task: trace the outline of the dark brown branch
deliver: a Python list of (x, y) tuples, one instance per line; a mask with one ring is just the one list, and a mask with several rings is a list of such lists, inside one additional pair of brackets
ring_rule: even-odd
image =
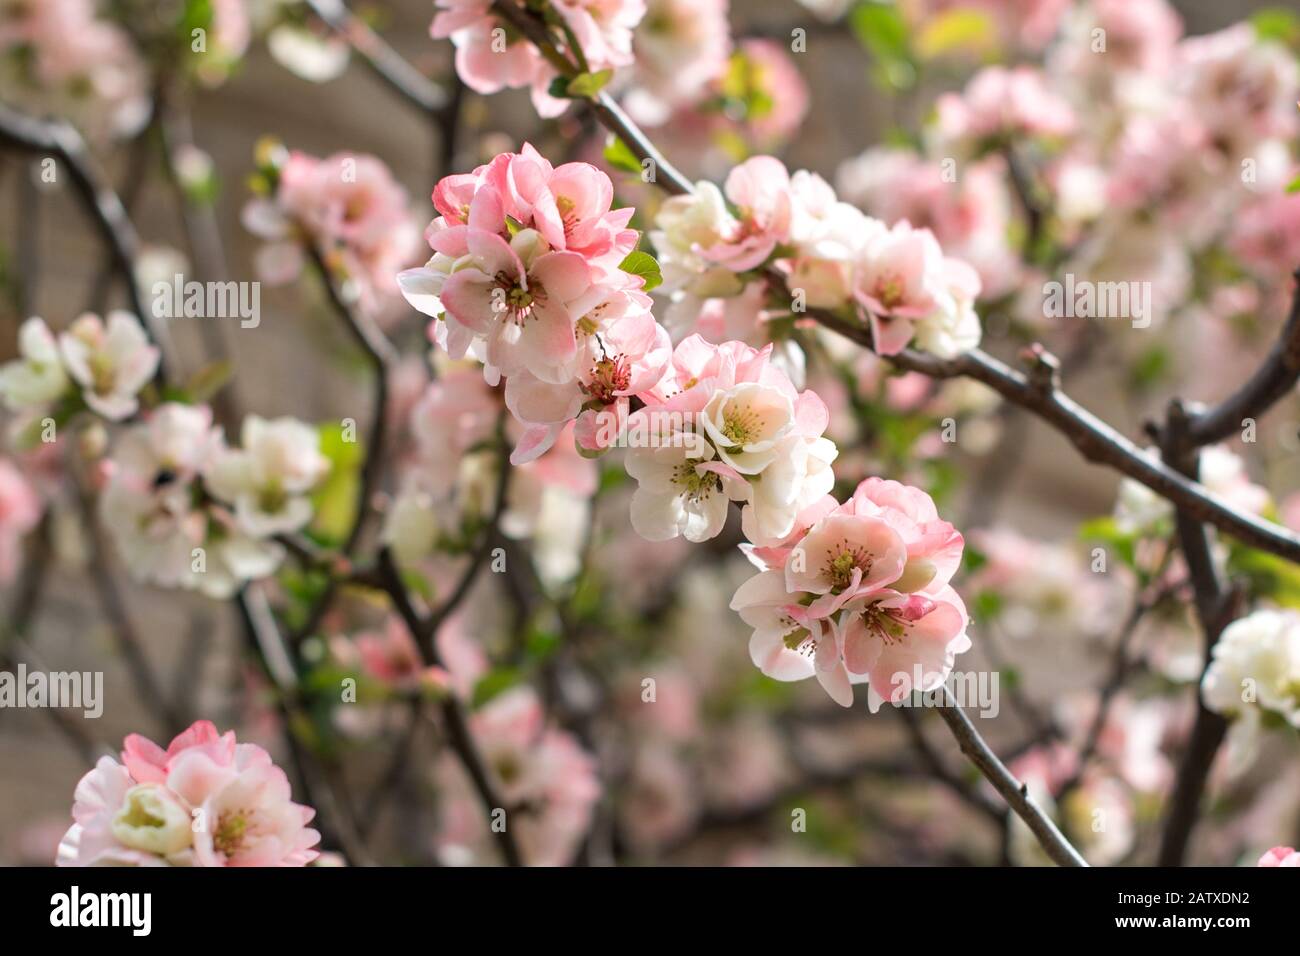
[(435, 113), (446, 105), (447, 98), (445, 91), (413, 67), (362, 20), (354, 15), (341, 0), (306, 0), (307, 4), (319, 18), (344, 39), (376, 76), (413, 106), (427, 113)]
[[(1188, 844), (1200, 812), (1201, 799), (1214, 759), (1228, 731), (1226, 718), (1206, 708), (1197, 682), (1197, 711), (1192, 730), (1177, 771), (1173, 792), (1169, 800), (1157, 861), (1160, 866), (1180, 866), (1184, 861)], [(1195, 609), (1203, 634), (1203, 669), (1209, 667), (1213, 649), (1224, 629), (1236, 614), (1237, 595), (1234, 589), (1225, 589), (1215, 566), (1207, 528), (1193, 517), (1179, 510), (1174, 518), (1180, 545), (1193, 588)], [(1189, 431), (1190, 420), (1180, 402), (1174, 401), (1171, 406), (1161, 443), (1165, 458), (1189, 475), (1195, 476), (1199, 468), (1199, 449), (1190, 442)]]
[(69, 124), (59, 120), (44, 121), (33, 119), (0, 102), (0, 143), (27, 154), (58, 159), (66, 170), (87, 211), (91, 214), (102, 239), (111, 251), (115, 266), (127, 284), (131, 309), (151, 331), (151, 336), (163, 353), (155, 380), (161, 384), (175, 369), (176, 363), (169, 333), (164, 321), (154, 316), (144, 300), (134, 268), (136, 252), (139, 244), (137, 233), (120, 199), (96, 166), (80, 134)]
[(1300, 269), (1292, 275), (1296, 284), (1289, 313), (1279, 336), (1259, 369), (1235, 392), (1213, 408), (1191, 416), (1186, 428), (1188, 442), (1198, 447), (1220, 441), (1242, 430), (1244, 419), (1256, 418), (1293, 390), (1300, 375)]
[(937, 709), (960, 745), (962, 753), (968, 757), (1020, 818), (1024, 821), (1051, 859), (1059, 865), (1076, 867), (1087, 866), (1086, 861), (1065, 838), (1052, 820), (1043, 813), (1028, 795), (1027, 788), (1012, 775), (988, 746), (959, 707), (949, 691), (945, 687), (945, 705)]

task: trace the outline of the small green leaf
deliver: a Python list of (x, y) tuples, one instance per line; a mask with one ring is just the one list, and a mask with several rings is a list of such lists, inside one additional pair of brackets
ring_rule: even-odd
[(641, 162), (622, 139), (612, 135), (604, 150), (604, 157), (606, 161), (612, 168), (626, 172), (639, 174), (642, 170)]
[(567, 93), (569, 97), (588, 98), (596, 96), (608, 83), (614, 74), (610, 68), (593, 73), (582, 73), (572, 78), (567, 85)]
[(620, 264), (620, 269), (631, 275), (640, 276), (644, 281), (643, 291), (649, 291), (662, 283), (663, 279), (659, 264), (655, 258), (649, 254), (641, 251), (632, 251)]

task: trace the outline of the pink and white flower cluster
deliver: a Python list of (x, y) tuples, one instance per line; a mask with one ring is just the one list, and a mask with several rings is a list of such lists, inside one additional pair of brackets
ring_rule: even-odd
[(233, 730), (220, 735), (211, 721), (199, 721), (173, 739), (166, 749), (135, 733), (125, 738), (120, 762), (106, 755), (77, 784), (72, 824), (58, 847), (57, 863), (61, 866), (305, 866), (318, 857), (319, 832), (307, 826), (316, 811), (292, 801), (289, 780), (264, 749), (254, 744), (238, 743)]
[(243, 211), (243, 221), (248, 230), (268, 242), (258, 253), (256, 265), (262, 280), (274, 284), (295, 280), (304, 266), (303, 241), (308, 242), (327, 267), (341, 279), (341, 292), (366, 314), (382, 322), (401, 313), (395, 274), (414, 260), (419, 244), (419, 231), (405, 192), (384, 163), (373, 156), (345, 153), (319, 158), (297, 151), (288, 154), (274, 174), (273, 194), (250, 201)]
[(966, 262), (946, 256), (931, 231), (900, 220), (892, 228), (838, 199), (833, 188), (816, 174), (801, 170), (792, 176), (775, 157), (757, 156), (732, 169), (722, 191), (709, 182), (698, 182), (694, 194), (671, 198), (660, 208), (651, 238), (662, 259), (666, 287), (680, 307), (684, 301), (699, 312), (711, 298), (735, 298), (759, 278), (759, 270), (770, 269), (783, 276), (794, 314), (809, 308), (842, 310), (870, 323), (878, 353), (889, 356), (910, 345), (950, 358), (977, 346), (981, 329), (973, 304), (981, 289), (979, 276)]
[[(551, 96), (548, 90), (557, 73), (527, 38), (523, 37), (491, 10), (491, 0), (437, 0), (438, 12), (431, 25), (430, 34), (437, 39), (450, 38), (456, 49), (455, 62), (457, 73), (470, 89), (486, 95), (508, 88), (529, 87), (536, 110), (543, 117), (556, 117), (566, 109), (568, 101)], [(552, 0), (547, 6), (573, 35), (592, 73), (632, 64), (632, 33), (646, 12), (645, 0)]]
[(196, 590), (216, 599), (230, 597), (245, 581), (271, 575), (283, 558), (283, 548), (273, 540), (275, 534), (300, 530), (313, 514), (306, 495), (328, 470), (313, 429), (292, 419), (264, 420), (252, 415), (243, 422), (243, 449), (227, 448), (220, 428), (214, 426), (210, 408), (168, 403), (156, 409), (119, 439), (104, 467), (105, 483), (100, 499), (101, 516), (135, 578), (164, 586)]
[(764, 674), (785, 682), (815, 677), (831, 698), (846, 708), (853, 703), (853, 684), (868, 684), (868, 703), (874, 713), (884, 701), (898, 702), (914, 691), (932, 691), (946, 680), (957, 655), (970, 647), (966, 606), (949, 583), (961, 560), (964, 538), (950, 523), (941, 519), (929, 494), (891, 480), (870, 478), (860, 484), (851, 498), (842, 505), (827, 495), (801, 512), (795, 530), (776, 546), (749, 549), (749, 556), (760, 572), (740, 586), (730, 604), (753, 629), (750, 656)]
[(469, 354), (485, 363), (485, 379), (494, 386), (504, 379), (506, 405), (526, 429), (511, 459), (516, 463), (532, 460), (549, 449), (562, 429), (583, 410), (626, 409), (631, 396), (653, 387), (658, 381), (669, 358), (668, 336), (652, 317), (643, 279), (619, 268), (639, 239), (638, 231), (627, 228), (633, 209), (612, 209), (613, 187), (607, 175), (585, 162), (553, 166), (528, 144), (519, 154), (503, 154), (469, 174), (448, 176), (438, 183), (432, 197), (439, 215), (425, 232), (434, 254), (423, 268), (405, 271), (397, 278), (411, 306), (435, 319), (430, 336), (455, 359)]
[(107, 323), (95, 314), (85, 313), (57, 338), (40, 318), (28, 318), (19, 331), (20, 357), (0, 368), (0, 394), (10, 409), (17, 411), (40, 411), (68, 395), (71, 389), (79, 389), (82, 400), (91, 410), (111, 421), (122, 421), (138, 412), (138, 393), (153, 378), (161, 358), (158, 347), (151, 345), (138, 319), (127, 311), (110, 312)]
[(56, 114), (72, 121), (94, 140), (127, 137), (138, 131), (150, 117), (149, 75), (127, 32), (112, 22), (99, 16), (95, 0), (41, 0), (0, 5), (0, 87), (17, 97), (22, 106), (35, 114)]
[(654, 389), (639, 396), (647, 405), (627, 419), (625, 432), (618, 436), (600, 434), (611, 419), (600, 419), (595, 445), (608, 445), (617, 440), (627, 445), (626, 469), (639, 485), (632, 501), (631, 521), (635, 530), (648, 540), (666, 540), (680, 535), (697, 542), (716, 536), (723, 528), (730, 502), (743, 503), (742, 526), (751, 542), (770, 545), (789, 534), (800, 511), (829, 492), (835, 480), (830, 467), (838, 450), (823, 434), (830, 420), (825, 403), (812, 390), (798, 391), (784, 372), (771, 362), (771, 344), (758, 351), (737, 341), (716, 346), (693, 334), (674, 349), (670, 370)]

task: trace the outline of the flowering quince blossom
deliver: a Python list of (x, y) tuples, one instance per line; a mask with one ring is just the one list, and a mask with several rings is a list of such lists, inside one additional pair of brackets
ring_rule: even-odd
[(37, 525), (43, 512), (43, 507), (39, 495), (16, 465), (8, 459), (0, 458), (0, 585), (7, 584), (13, 577), (19, 565), (22, 538)]
[(15, 410), (49, 404), (63, 395), (68, 388), (68, 376), (64, 367), (57, 339), (40, 318), (32, 317), (24, 322), (19, 331), (18, 341), (20, 358), (0, 367), (0, 392), (9, 408)]
[(164, 586), (197, 590), (213, 598), (230, 597), (244, 581), (271, 574), (283, 558), (282, 548), (272, 541), (256, 540), (239, 527), (235, 515), (206, 501), (202, 480), (221, 447), (221, 430), (213, 426), (210, 408), (167, 403), (152, 411), (144, 422), (130, 429), (118, 441), (106, 466), (107, 480), (100, 498), (100, 515), (135, 578)]
[(856, 310), (872, 327), (878, 353), (895, 354), (910, 344), (948, 359), (977, 346), (981, 328), (973, 306), (982, 289), (978, 272), (961, 260), (945, 256), (931, 231), (900, 221), (890, 228), (838, 199), (829, 183), (803, 170), (791, 176), (777, 159), (760, 155), (733, 169), (722, 192), (708, 182), (699, 182), (693, 195), (670, 198), (659, 210), (651, 237), (663, 260), (665, 287), (679, 305), (692, 302), (698, 312), (708, 297), (734, 297), (747, 286), (738, 275), (768, 264), (785, 274), (794, 312), (804, 307)]
[(941, 96), (937, 102), (938, 118), (935, 133), (942, 143), (968, 143), (997, 137), (1016, 136), (1065, 136), (1074, 129), (1075, 119), (1069, 103), (1048, 89), (1041, 71), (1026, 66), (1011, 68), (991, 65), (974, 76), (961, 94), (952, 93)]
[(107, 325), (97, 315), (87, 314), (77, 319), (59, 339), (60, 352), (70, 375), (82, 388), (85, 401), (90, 408), (107, 419), (117, 421), (133, 415), (138, 408), (137, 394), (154, 375), (160, 360), (160, 349), (150, 344), (138, 319), (123, 310), (109, 314)]
[(311, 519), (311, 505), (305, 496), (329, 471), (329, 461), (319, 452), (319, 436), (314, 428), (289, 417), (270, 421), (251, 414), (243, 421), (241, 450), (218, 447), (205, 473), (206, 485), (217, 497), (234, 506), (239, 527), (246, 534), (259, 538), (300, 530)]
[(1256, 866), (1264, 868), (1300, 868), (1300, 853), (1291, 847), (1277, 846), (1263, 853)]
[(823, 435), (829, 419), (825, 404), (813, 391), (798, 392), (785, 373), (770, 362), (771, 345), (757, 350), (735, 341), (715, 347), (696, 334), (684, 340), (673, 352), (671, 370), (654, 390), (640, 396), (647, 405), (628, 419), (626, 468), (639, 485), (633, 497), (631, 519), (636, 532), (653, 541), (682, 535), (695, 542), (716, 536), (722, 529), (729, 501), (743, 502), (742, 524), (749, 539), (756, 544), (772, 543), (788, 534), (800, 509), (828, 492), (834, 483), (830, 465), (838, 451)]
[(511, 458), (518, 465), (546, 453), (567, 423), (585, 410), (625, 412), (631, 395), (654, 386), (669, 358), (668, 337), (650, 315), (651, 300), (641, 290), (645, 280), (619, 268), (637, 243), (639, 233), (626, 227), (633, 209), (612, 209), (613, 187), (607, 175), (586, 163), (569, 163), (555, 168), (528, 144), (517, 154), (502, 154), (470, 174), (445, 177), (435, 188), (432, 199), (439, 214), (425, 233), (435, 254), (423, 268), (405, 271), (397, 278), (410, 305), (435, 319), (430, 336), (456, 360), (470, 354), (485, 362), (484, 378), (494, 386), (504, 377), (506, 406), (526, 428)]
[[(593, 759), (570, 734), (547, 726), (541, 701), (529, 687), (515, 687), (493, 698), (470, 717), (470, 730), (506, 806), (522, 808), (511, 813), (511, 827), (515, 829), (526, 863), (537, 866), (568, 865), (589, 826), (593, 809), (601, 790)], [(473, 862), (476, 850), (488, 839), (488, 824), (459, 763), (448, 756), (439, 761), (438, 775), (446, 787), (439, 840), (441, 855), (447, 863)]]
[(343, 273), (345, 294), (354, 295), (362, 311), (380, 320), (390, 318), (400, 301), (394, 275), (413, 260), (419, 243), (419, 229), (409, 209), (406, 193), (384, 163), (372, 156), (340, 153), (321, 159), (295, 150), (273, 174), (273, 194), (253, 199), (243, 210), (243, 223), (250, 232), (269, 242), (257, 253), (257, 269), (264, 282), (285, 283), (297, 277), (303, 267), (302, 238), (311, 242), (328, 267)]
[(105, 755), (77, 784), (72, 824), (58, 847), (58, 866), (304, 866), (316, 859), (320, 834), (307, 826), (316, 811), (292, 802), (289, 780), (261, 746), (237, 743), (233, 730), (221, 735), (210, 721), (198, 721), (171, 741), (166, 750), (138, 734), (127, 736), (119, 761)]
[[(456, 49), (455, 62), (457, 73), (469, 88), (480, 94), (492, 94), (506, 88), (530, 87), (534, 106), (542, 117), (551, 118), (563, 113), (569, 102), (549, 95), (549, 86), (557, 73), (529, 40), (519, 36), (490, 10), (492, 0), (435, 0), (438, 11), (429, 30), (434, 39), (450, 38)], [(593, 73), (632, 64), (633, 31), (646, 13), (645, 0), (553, 0), (549, 5), (573, 34)]]
[(764, 674), (786, 682), (815, 676), (832, 699), (844, 706), (852, 705), (852, 684), (868, 683), (868, 700), (873, 713), (883, 701), (900, 701), (914, 690), (930, 691), (946, 681), (956, 655), (970, 648), (966, 607), (949, 582), (959, 564), (964, 542), (952, 525), (939, 518), (932, 499), (920, 489), (873, 477), (861, 483), (851, 499), (841, 506), (828, 496), (812, 504), (796, 521), (797, 531), (773, 548), (749, 548), (748, 555), (761, 572), (740, 586), (730, 604), (754, 630), (750, 643), (751, 658)]
[(668, 121), (675, 109), (691, 105), (705, 94), (709, 86), (725, 72), (731, 47), (727, 14), (728, 0), (647, 0), (645, 16), (633, 37), (636, 59), (634, 79), (636, 85), (627, 96), (626, 105), (632, 116), (645, 125), (658, 126)]
[(1300, 613), (1265, 609), (1236, 620), (1225, 629), (1212, 651), (1212, 659), (1201, 683), (1202, 699), (1208, 709), (1233, 718), (1229, 741), (1230, 767), (1238, 771), (1249, 765), (1257, 752), (1259, 731), (1266, 724), (1286, 724), (1300, 729)]
[(149, 72), (134, 48), (130, 35), (116, 24), (99, 16), (95, 0), (40, 0), (6, 4), (0, 7), (0, 85), (33, 114), (56, 114), (70, 119), (93, 139), (100, 140), (131, 136), (144, 126), (150, 115)]

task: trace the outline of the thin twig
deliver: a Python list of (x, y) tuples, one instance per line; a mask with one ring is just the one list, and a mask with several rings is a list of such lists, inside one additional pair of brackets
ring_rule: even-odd
[(178, 368), (168, 328), (146, 305), (134, 267), (138, 241), (137, 233), (120, 199), (95, 164), (80, 134), (68, 123), (58, 120), (38, 121), (0, 102), (0, 143), (28, 154), (56, 158), (68, 172), (74, 186), (112, 255), (117, 269), (127, 284), (131, 308), (148, 327), (162, 354), (155, 380), (161, 385)]
[(427, 113), (434, 113), (445, 105), (447, 98), (445, 91), (411, 65), (362, 20), (354, 15), (341, 0), (306, 0), (307, 4), (320, 19), (344, 39), (375, 75), (410, 104)]

